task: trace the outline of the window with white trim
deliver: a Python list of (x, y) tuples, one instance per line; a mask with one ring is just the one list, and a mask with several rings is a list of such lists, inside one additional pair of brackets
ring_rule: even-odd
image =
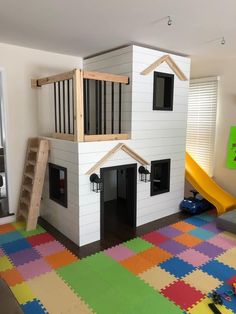
[(191, 155), (211, 177), (213, 174), (213, 170), (214, 150), (215, 142), (216, 120), (218, 89), (218, 77), (208, 77), (210, 78), (194, 79), (190, 81), (188, 108), (187, 131), (187, 150)]

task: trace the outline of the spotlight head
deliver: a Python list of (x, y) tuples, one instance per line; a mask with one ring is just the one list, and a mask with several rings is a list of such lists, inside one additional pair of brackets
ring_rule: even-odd
[(167, 22), (168, 26), (171, 26), (172, 24), (172, 20), (170, 16), (168, 16), (168, 21)]
[(226, 42), (224, 37), (222, 37), (221, 42), (220, 41), (221, 45), (225, 45)]

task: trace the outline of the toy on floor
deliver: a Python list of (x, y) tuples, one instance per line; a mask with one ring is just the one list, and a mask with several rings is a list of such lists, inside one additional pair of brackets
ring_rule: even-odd
[(180, 204), (180, 209), (188, 213), (193, 215), (202, 213), (213, 208), (213, 205), (205, 199), (197, 196), (199, 194), (197, 191), (193, 190), (189, 191), (193, 193), (193, 195), (192, 197), (184, 198), (184, 199)]
[(230, 302), (232, 301), (232, 296), (236, 295), (236, 283), (233, 283), (232, 285), (232, 289), (224, 292), (221, 294), (220, 294), (215, 291), (212, 293), (212, 297), (213, 303), (209, 303), (208, 305), (212, 312), (216, 314), (220, 314), (221, 313), (219, 310), (216, 306), (217, 304), (222, 305), (223, 305), (223, 299)]
[(211, 309), (213, 313), (217, 314), (221, 314), (221, 313), (217, 307), (216, 308), (216, 304), (222, 305), (223, 303), (223, 301), (221, 295), (219, 294), (215, 291), (212, 293), (212, 297), (213, 303), (209, 303), (208, 305), (210, 309)]

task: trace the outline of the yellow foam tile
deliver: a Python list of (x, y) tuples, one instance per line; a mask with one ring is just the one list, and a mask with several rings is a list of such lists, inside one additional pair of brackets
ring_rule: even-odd
[(13, 266), (11, 262), (7, 256), (2, 256), (4, 257), (0, 257), (0, 272), (2, 272), (13, 268)]
[(198, 290), (202, 292), (203, 294), (207, 294), (211, 291), (216, 289), (216, 288), (222, 284), (222, 282), (216, 278), (213, 277), (204, 272), (199, 269), (197, 269), (191, 273), (183, 278), (184, 282), (188, 283), (190, 286), (194, 287)]
[(20, 283), (22, 284), (18, 284), (12, 287), (11, 288), (12, 291), (16, 298), (20, 304), (24, 304), (28, 302), (33, 300), (35, 297), (32, 292), (30, 288), (27, 284), (28, 283)]
[(159, 291), (165, 287), (169, 285), (173, 282), (177, 280), (176, 277), (170, 274), (161, 268), (155, 266), (139, 275), (139, 277), (150, 285), (155, 289)]
[[(207, 297), (205, 298), (192, 308), (190, 309), (188, 309), (187, 313), (192, 314), (212, 314), (212, 312), (210, 308), (208, 306), (209, 303), (212, 303), (212, 300)], [(226, 306), (220, 305), (216, 305), (218, 309), (219, 309), (222, 314), (233, 314), (233, 312), (225, 307)]]
[(236, 269), (236, 248), (231, 248), (233, 249), (230, 249), (218, 257), (217, 260), (227, 265)]
[(87, 314), (92, 313), (85, 303), (76, 295), (54, 271), (40, 276), (39, 276), (27, 281), (27, 283), (34, 293), (44, 306), (50, 314), (54, 314), (63, 313), (63, 314), (70, 313), (81, 313)]

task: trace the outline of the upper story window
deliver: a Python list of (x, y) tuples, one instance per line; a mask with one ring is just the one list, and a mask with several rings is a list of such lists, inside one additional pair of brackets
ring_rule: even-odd
[(167, 110), (172, 111), (173, 109), (173, 101), (174, 81), (174, 75), (172, 74), (163, 73), (159, 72), (154, 72), (153, 87), (153, 110)]

